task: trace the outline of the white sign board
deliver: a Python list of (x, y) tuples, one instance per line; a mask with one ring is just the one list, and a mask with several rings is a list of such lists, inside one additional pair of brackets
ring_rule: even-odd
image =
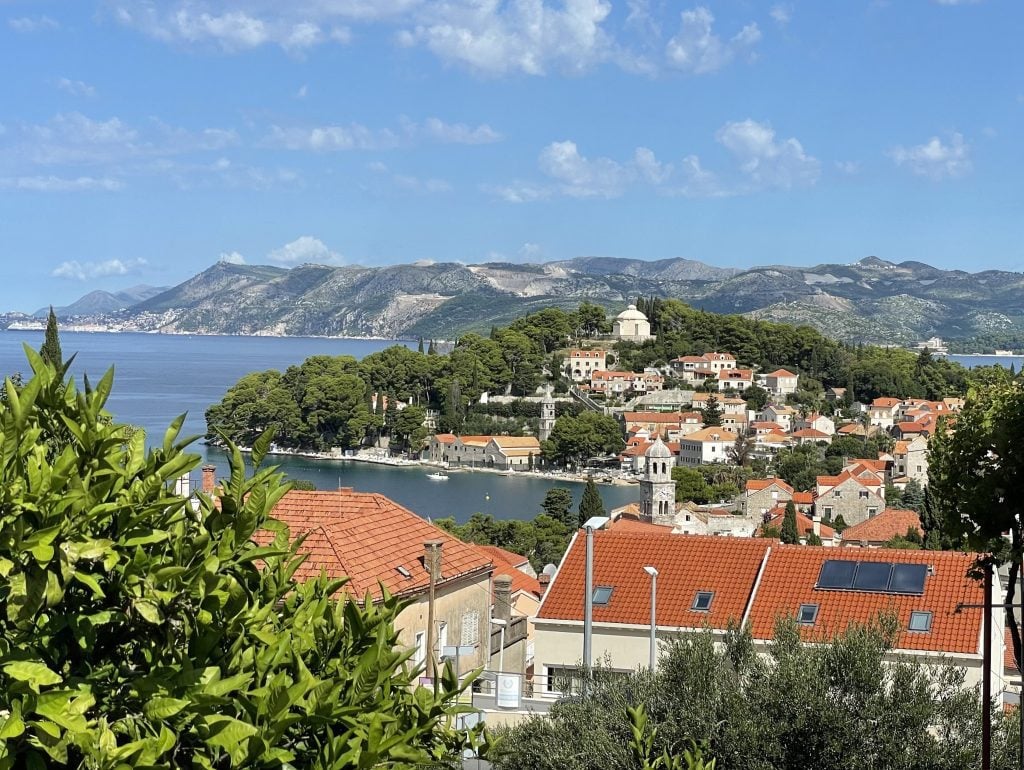
[(520, 707), (521, 687), (521, 677), (517, 674), (497, 674), (497, 681), (496, 704), (498, 708), (518, 709)]

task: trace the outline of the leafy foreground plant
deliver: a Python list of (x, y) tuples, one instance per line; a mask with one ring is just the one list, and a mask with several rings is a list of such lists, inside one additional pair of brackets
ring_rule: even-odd
[[(390, 596), (365, 607), (336, 595), (344, 582), (324, 578), (297, 584), (293, 576), (301, 560), (286, 528), (269, 515), (286, 490), (280, 475), (264, 469), (246, 480), (241, 453), (231, 446), (231, 477), (216, 500), (200, 495), (197, 506), (173, 492), (173, 482), (200, 462), (178, 438), (183, 416), (170, 425), (160, 448), (146, 452), (143, 435), (112, 423), (104, 409), (113, 373), (81, 391), (32, 351), (26, 350), (34, 375), (20, 390), (8, 379), (0, 425), (0, 768), (336, 768), (407, 767), (454, 761), (464, 747), (481, 742), (481, 732), (455, 729), (459, 685), (449, 668), (434, 689), (416, 688), (408, 652), (397, 652), (394, 622), (404, 603)], [(259, 548), (251, 539), (258, 529), (275, 532), (273, 544)], [(257, 468), (270, 442), (264, 435), (252, 454)]]

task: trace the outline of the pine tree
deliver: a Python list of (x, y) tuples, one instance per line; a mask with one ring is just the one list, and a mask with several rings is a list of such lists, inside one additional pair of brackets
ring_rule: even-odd
[(722, 409), (715, 394), (711, 394), (708, 398), (705, 407), (701, 410), (702, 418), (705, 427), (716, 427), (722, 425)]
[(786, 544), (795, 544), (799, 542), (799, 534), (797, 526), (795, 505), (791, 499), (786, 505), (780, 536), (781, 541)]
[(570, 489), (559, 487), (549, 489), (541, 505), (544, 513), (561, 522), (571, 529), (575, 527), (577, 523), (571, 510), (573, 501), (573, 497)]
[(606, 515), (603, 501), (595, 483), (592, 479), (588, 479), (581, 500), (579, 508), (579, 525), (581, 526), (589, 519), (595, 517), (601, 517)]
[(44, 344), (40, 350), (40, 355), (44, 361), (51, 364), (59, 370), (63, 364), (63, 358), (59, 339), (57, 319), (51, 304), (46, 327)]

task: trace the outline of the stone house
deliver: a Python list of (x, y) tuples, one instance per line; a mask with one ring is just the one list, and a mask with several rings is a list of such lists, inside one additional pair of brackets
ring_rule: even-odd
[(750, 388), (754, 383), (754, 375), (752, 369), (742, 369), (735, 368), (721, 371), (718, 376), (717, 386), (719, 391), (729, 390), (729, 389), (742, 392)]
[(917, 435), (907, 440), (896, 440), (893, 451), (893, 483), (897, 485), (904, 485), (911, 480), (915, 480), (923, 486), (928, 484), (928, 439), (923, 435)]
[(843, 471), (839, 476), (820, 476), (816, 478), (815, 501), (815, 513), (827, 522), (836, 521), (840, 515), (848, 526), (855, 525), (874, 517), (885, 509), (884, 486), (881, 480), (876, 477), (872, 479), (858, 477), (847, 471)]
[(880, 397), (873, 400), (868, 410), (869, 420), (869, 424), (887, 430), (893, 427), (897, 420), (901, 404), (901, 400), (893, 397)]
[(607, 350), (587, 350), (573, 349), (568, 352), (564, 369), (574, 383), (589, 382), (594, 371), (605, 370), (607, 366)]
[(764, 515), (780, 504), (784, 504), (793, 498), (794, 492), (793, 488), (783, 480), (778, 478), (752, 479), (747, 481), (745, 487), (738, 500), (738, 507), (746, 516), (762, 520)]

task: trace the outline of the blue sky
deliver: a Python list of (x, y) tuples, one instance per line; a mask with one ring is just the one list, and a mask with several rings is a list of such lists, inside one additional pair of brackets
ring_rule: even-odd
[(221, 259), (288, 266), (305, 262), (372, 265), (421, 260), (549, 260), (594, 255), (646, 258), (686, 257), (724, 266), (850, 262), (868, 255), (967, 269), (1024, 269), (1024, 70), (1020, 43), (1024, 6), (1017, 0), (793, 0), (789, 2), (613, 0), (0, 0), (0, 259), (0, 309), (27, 310), (71, 301), (92, 289), (176, 284)]

